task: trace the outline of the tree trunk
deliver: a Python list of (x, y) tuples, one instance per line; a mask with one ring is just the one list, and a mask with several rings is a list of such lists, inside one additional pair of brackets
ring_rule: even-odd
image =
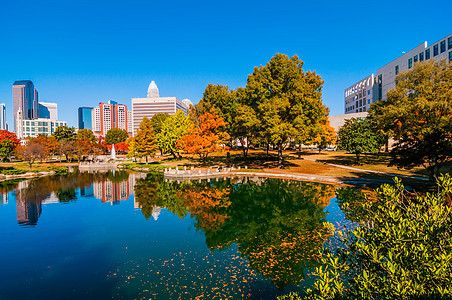
[(267, 157), (269, 154), (269, 144), (267, 144), (267, 148), (266, 153), (267, 151)]
[(389, 136), (385, 136), (385, 151), (386, 153), (389, 152)]
[(148, 156), (146, 156), (146, 165), (148, 165)]
[(358, 163), (359, 165), (360, 157), (360, 153), (356, 153), (357, 164)]
[(284, 167), (283, 162), (282, 147), (282, 143), (279, 143), (278, 146), (278, 164), (279, 168), (283, 168)]

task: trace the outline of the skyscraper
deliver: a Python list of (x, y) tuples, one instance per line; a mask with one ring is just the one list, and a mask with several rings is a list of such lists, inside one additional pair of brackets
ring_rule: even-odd
[[(38, 118), (38, 93), (33, 84), (31, 80), (24, 80), (20, 81), (15, 81), (13, 85), (13, 110), (14, 126), (16, 126), (16, 119), (17, 112), (20, 108), (23, 114), (23, 119), (30, 120)], [(16, 128), (13, 129), (16, 131)]]
[(175, 114), (177, 110), (181, 110), (187, 113), (189, 107), (185, 106), (187, 102), (184, 103), (175, 97), (160, 97), (158, 88), (153, 80), (148, 87), (147, 98), (132, 98), (132, 107), (133, 121), (132, 125), (133, 129), (133, 133), (134, 137), (137, 133), (137, 130), (144, 116), (150, 118), (154, 115), (158, 113), (162, 113)]
[(126, 105), (120, 104), (109, 99), (108, 103), (99, 103), (99, 106), (93, 108), (91, 113), (92, 119), (92, 129), (95, 134), (105, 136), (108, 131), (113, 128), (118, 128), (126, 130), (130, 135), (132, 130), (130, 126), (130, 122), (129, 120), (130, 114)]
[(7, 130), (6, 119), (6, 105), (3, 103), (1, 103), (0, 106), (0, 130)]
[(57, 111), (57, 103), (38, 102), (38, 108), (39, 106), (38, 112), (39, 118), (49, 119), (54, 120), (58, 120)]
[(78, 110), (78, 128), (81, 129), (89, 129), (93, 130), (92, 121), (92, 112), (93, 108), (91, 107), (79, 107)]

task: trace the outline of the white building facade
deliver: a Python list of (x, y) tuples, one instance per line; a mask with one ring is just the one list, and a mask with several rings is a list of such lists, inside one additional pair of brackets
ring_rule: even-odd
[(368, 110), (371, 103), (381, 100), (386, 100), (386, 93), (391, 89), (395, 87), (395, 79), (399, 72), (406, 70), (411, 69), (415, 63), (425, 61), (432, 59), (445, 59), (452, 63), (452, 34), (451, 34), (430, 45), (425, 42), (416, 47), (382, 67), (378, 69), (376, 75), (373, 74), (358, 82), (346, 89), (344, 95), (344, 109), (346, 114), (353, 113), (364, 112)]
[(132, 110), (133, 120), (132, 124), (133, 132), (133, 136), (135, 136), (139, 127), (139, 125), (145, 116), (149, 119), (156, 114), (161, 113), (167, 113), (173, 115), (175, 114), (177, 110), (181, 110), (186, 113), (188, 112), (188, 108), (184, 102), (175, 97), (159, 97), (159, 91), (154, 81), (152, 81), (148, 89), (147, 98), (132, 98)]
[(6, 105), (3, 103), (1, 103), (0, 106), (0, 130), (8, 130), (6, 120)]
[(63, 121), (53, 120), (44, 118), (40, 118), (31, 120), (24, 120), (22, 112), (20, 107), (16, 115), (16, 134), (19, 139), (23, 139), (29, 137), (35, 137), (39, 135), (52, 135), (57, 127), (62, 126), (67, 126), (67, 122)]

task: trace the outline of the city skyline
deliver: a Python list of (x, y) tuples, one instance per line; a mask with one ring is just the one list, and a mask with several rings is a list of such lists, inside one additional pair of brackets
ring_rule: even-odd
[[(12, 131), (12, 83), (16, 80), (29, 79), (37, 86), (44, 102), (58, 102), (59, 118), (67, 121), (69, 126), (77, 127), (77, 108), (85, 106), (90, 107), (110, 99), (131, 107), (131, 98), (143, 95), (143, 87), (153, 80), (158, 82), (161, 94), (172, 95), (180, 99), (189, 99), (196, 104), (202, 97), (205, 87), (210, 83), (219, 83), (234, 88), (245, 86), (247, 77), (255, 66), (264, 65), (277, 53), (296, 54), (305, 62), (304, 70), (314, 70), (325, 80), (323, 98), (332, 115), (344, 113), (343, 90), (359, 80), (426, 40), (429, 44), (451, 33), (448, 19), (437, 12), (439, 7), (447, 12), (452, 6), (448, 1), (441, 1), (433, 6), (420, 1), (396, 2), (383, 1), (377, 6), (356, 1), (341, 3), (330, 1), (319, 3), (295, 1), (285, 1), (279, 4), (263, 1), (217, 3), (203, 2), (192, 3), (180, 2), (168, 3), (161, 1), (132, 1), (125, 6), (119, 1), (93, 3), (80, 0), (67, 9), (67, 5), (48, 0), (39, 2), (25, 1), (20, 3), (6, 2), (0, 13), (0, 37), (6, 46), (0, 48), (0, 101), (7, 105), (7, 121)], [(16, 33), (29, 29), (33, 32), (27, 40)], [(27, 6), (23, 16), (18, 18), (19, 6)], [(422, 6), (422, 19), (415, 11)]]

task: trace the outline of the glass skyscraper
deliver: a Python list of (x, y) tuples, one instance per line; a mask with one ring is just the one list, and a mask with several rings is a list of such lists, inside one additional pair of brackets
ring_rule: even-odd
[(32, 120), (38, 118), (38, 93), (33, 84), (31, 80), (23, 80), (19, 81), (15, 81), (13, 85), (13, 112), (14, 128), (16, 132), (16, 116), (19, 109), (22, 111), (24, 121), (25, 120)]
[(78, 110), (78, 128), (81, 129), (89, 129), (93, 130), (92, 125), (92, 107), (79, 107)]

